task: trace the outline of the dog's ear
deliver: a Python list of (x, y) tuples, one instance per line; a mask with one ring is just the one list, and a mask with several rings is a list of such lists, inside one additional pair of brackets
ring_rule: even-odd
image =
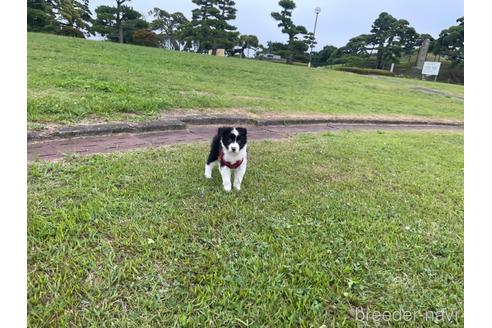
[(247, 129), (245, 128), (238, 128), (236, 129), (240, 134), (241, 135), (247, 136)]
[(219, 128), (218, 129), (218, 134), (219, 136), (223, 136), (226, 132), (232, 129), (233, 128), (227, 127), (221, 127)]

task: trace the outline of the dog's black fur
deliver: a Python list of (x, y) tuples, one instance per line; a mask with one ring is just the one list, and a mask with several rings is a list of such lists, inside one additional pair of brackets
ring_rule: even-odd
[[(247, 128), (222, 127), (217, 130), (217, 135), (213, 138), (210, 151), (207, 162), (207, 165), (213, 162), (218, 160), (220, 151), (222, 150), (222, 143), (227, 149), (231, 143), (237, 142), (239, 146), (238, 153), (247, 143)], [(235, 128), (238, 133), (237, 137), (234, 133), (232, 133)]]

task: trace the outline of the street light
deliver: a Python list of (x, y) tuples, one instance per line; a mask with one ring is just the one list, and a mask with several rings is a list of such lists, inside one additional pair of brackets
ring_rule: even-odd
[(319, 13), (320, 15), (321, 9), (320, 7), (316, 7), (315, 10), (316, 17), (315, 20), (313, 36), (313, 40), (311, 43), (310, 48), (310, 54), (308, 67), (311, 67), (312, 57), (313, 50), (315, 38), (316, 31), (318, 18)]

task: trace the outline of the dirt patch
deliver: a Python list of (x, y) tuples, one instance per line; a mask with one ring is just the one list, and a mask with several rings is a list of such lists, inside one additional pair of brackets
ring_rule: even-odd
[(236, 99), (253, 100), (263, 100), (268, 99), (268, 98), (253, 96), (236, 95), (231, 96)]
[(212, 96), (216, 96), (216, 94), (208, 92), (202, 91), (198, 91), (192, 90), (190, 91), (180, 91), (179, 93), (180, 95), (189, 96), (206, 96), (210, 97)]
[(53, 123), (32, 123), (28, 122), (27, 127), (28, 132), (32, 132), (43, 133), (51, 134), (52, 132), (56, 131), (65, 125)]
[(222, 114), (246, 116), (253, 114), (250, 109), (246, 108), (207, 108), (189, 109), (185, 109), (178, 108), (174, 109), (164, 110), (160, 112), (159, 117), (160, 119), (191, 116), (206, 115), (222, 115)]
[(416, 91), (428, 94), (435, 94), (453, 98), (464, 100), (464, 98), (463, 96), (459, 96), (451, 93), (439, 90), (429, 88), (418, 86), (413, 89), (416, 90)]
[[(463, 96), (440, 90), (425, 87), (417, 85), (414, 85), (413, 88), (416, 91), (428, 94), (439, 95), (440, 95), (457, 99), (461, 100), (465, 100)], [(400, 81), (396, 78), (390, 78), (382, 76), (369, 75), (368, 77), (379, 80), (391, 83), (402, 83), (404, 82)]]

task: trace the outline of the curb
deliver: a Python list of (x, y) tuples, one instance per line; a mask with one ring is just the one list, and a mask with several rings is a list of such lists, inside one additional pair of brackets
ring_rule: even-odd
[(223, 125), (230, 124), (242, 124), (257, 125), (257, 120), (251, 118), (240, 116), (231, 116), (220, 115), (216, 116), (188, 116), (178, 117), (177, 119), (187, 124), (192, 125), (214, 125), (225, 124)]
[(400, 120), (378, 119), (339, 118), (323, 119), (297, 119), (293, 118), (277, 119), (255, 119), (246, 117), (220, 116), (187, 116), (174, 119), (170, 119), (132, 123), (113, 123), (90, 125), (80, 125), (63, 127), (56, 131), (50, 132), (27, 132), (27, 141), (38, 141), (58, 138), (63, 139), (87, 136), (103, 135), (125, 133), (180, 130), (185, 130), (190, 125), (228, 125), (241, 124), (261, 126), (328, 124), (376, 124), (399, 125), (431, 125), (457, 127), (464, 127), (464, 122), (450, 122), (426, 120)]
[(120, 123), (122, 124), (106, 124), (98, 125), (76, 126), (72, 126), (64, 127), (55, 132), (55, 136), (63, 138), (68, 138), (77, 136), (90, 135), (98, 135), (108, 133), (117, 133), (132, 132), (132, 127), (128, 124)]
[(87, 125), (69, 126), (61, 128), (58, 130), (50, 133), (36, 132), (29, 132), (27, 135), (27, 141), (37, 141), (58, 138), (62, 139), (86, 136), (105, 135), (111, 134), (143, 132), (178, 130), (182, 130), (186, 129), (186, 124), (181, 121), (172, 119), (170, 120), (164, 120), (150, 121), (139, 123), (115, 123), (91, 125)]
[(344, 118), (338, 118), (334, 119), (280, 119), (258, 120), (256, 121), (256, 125), (262, 126), (273, 125), (285, 125), (308, 124), (371, 124), (414, 125), (432, 125), (455, 126), (464, 126), (464, 123), (460, 122), (427, 121), (423, 120), (399, 120), (377, 119), (366, 119)]

